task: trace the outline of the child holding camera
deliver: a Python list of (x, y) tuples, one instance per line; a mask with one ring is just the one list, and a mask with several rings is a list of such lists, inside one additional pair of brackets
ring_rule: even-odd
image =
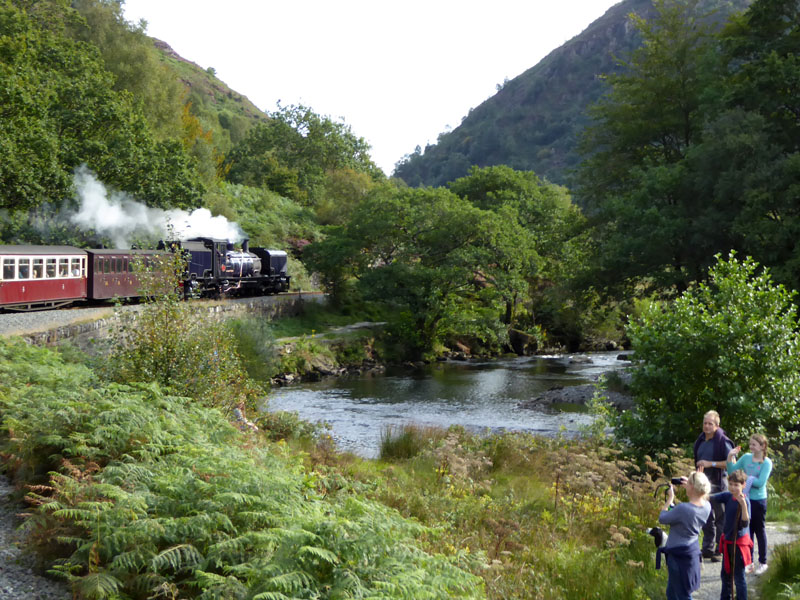
[(750, 572), (754, 571), (756, 576), (763, 574), (767, 568), (767, 541), (765, 523), (767, 508), (767, 488), (766, 484), (773, 467), (773, 462), (767, 456), (767, 437), (761, 434), (753, 434), (749, 441), (750, 453), (746, 453), (737, 462), (735, 457), (742, 448), (737, 445), (729, 454), (727, 460), (727, 469), (729, 473), (742, 469), (751, 481), (747, 494), (751, 503), (750, 535), (758, 545), (758, 554), (759, 566), (753, 570), (753, 563), (745, 571)]
[(700, 584), (700, 559), (699, 534), (703, 526), (707, 521), (711, 512), (711, 507), (707, 500), (711, 485), (707, 477), (701, 472), (694, 472), (688, 478), (684, 477), (672, 481), (684, 485), (690, 502), (683, 502), (672, 508), (674, 497), (674, 486), (670, 484), (662, 510), (659, 516), (659, 523), (670, 526), (670, 532), (662, 552), (666, 555), (668, 571), (667, 600), (692, 600), (692, 593), (698, 589)]
[(731, 579), (735, 583), (737, 600), (747, 600), (747, 586), (745, 578), (745, 569), (752, 561), (752, 553), (753, 543), (749, 534), (750, 508), (750, 502), (743, 490), (748, 477), (743, 470), (736, 470), (728, 476), (728, 491), (718, 493), (710, 496), (710, 502), (725, 505), (725, 516), (720, 544), (723, 556), (721, 574), (721, 591), (720, 600), (727, 600), (731, 599), (732, 583)]

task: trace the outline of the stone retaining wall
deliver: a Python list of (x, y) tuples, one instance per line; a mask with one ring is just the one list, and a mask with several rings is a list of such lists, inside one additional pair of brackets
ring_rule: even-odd
[[(306, 302), (326, 302), (328, 297), (324, 294), (318, 293), (299, 292), (294, 293), (254, 298), (233, 299), (224, 302), (204, 301), (192, 302), (192, 308), (208, 319), (217, 321), (225, 319), (246, 316), (259, 315), (269, 320), (300, 314)], [(96, 351), (101, 348), (118, 319), (115, 313), (109, 315), (107, 310), (102, 310), (98, 318), (94, 319), (88, 317), (81, 322), (71, 323), (44, 331), (22, 335), (23, 339), (34, 345), (54, 345), (67, 341), (88, 352)], [(140, 311), (142, 306), (127, 306), (122, 310)]]

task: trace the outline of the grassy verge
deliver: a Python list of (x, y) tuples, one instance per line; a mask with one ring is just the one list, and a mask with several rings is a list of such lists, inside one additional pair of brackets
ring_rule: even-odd
[[(318, 484), (325, 493), (335, 494), (351, 488), (418, 521), (435, 533), (422, 536), (427, 549), (453, 555), (481, 556), (480, 560), (472, 564), (472, 572), (484, 580), (487, 598), (552, 599), (613, 598), (657, 598), (664, 594), (664, 573), (653, 570), (653, 541), (644, 530), (656, 523), (658, 503), (652, 496), (656, 481), (663, 481), (663, 472), (652, 460), (643, 471), (608, 448), (590, 441), (554, 440), (519, 434), (481, 437), (455, 427), (445, 431), (425, 428), (405, 427), (384, 432), (381, 460), (367, 461), (351, 456), (307, 449), (307, 466), (318, 474)], [(687, 468), (678, 453), (661, 458), (678, 472)]]
[(315, 303), (306, 303), (303, 313), (299, 316), (277, 320), (271, 325), (272, 334), (276, 339), (323, 334), (332, 328), (344, 326), (363, 321), (380, 321), (385, 320), (380, 312), (366, 304), (360, 311), (333, 309), (323, 304)]

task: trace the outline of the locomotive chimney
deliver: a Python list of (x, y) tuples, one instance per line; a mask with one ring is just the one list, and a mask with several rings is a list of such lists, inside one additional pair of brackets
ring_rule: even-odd
[(244, 239), (242, 242), (242, 252), (244, 253), (248, 253), (249, 251), (249, 239)]

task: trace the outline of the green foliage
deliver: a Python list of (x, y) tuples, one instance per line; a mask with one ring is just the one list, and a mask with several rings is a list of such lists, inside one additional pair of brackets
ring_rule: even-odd
[[(237, 349), (231, 330), (222, 323), (209, 321), (208, 316), (182, 300), (180, 284), (184, 270), (184, 259), (177, 253), (166, 253), (144, 265), (135, 266), (144, 297), (143, 310), (119, 312), (107, 369), (108, 376), (117, 381), (149, 381), (170, 388), (179, 394), (194, 397), (207, 404), (230, 410), (240, 402), (253, 403), (263, 392), (248, 377)], [(261, 348), (263, 354), (267, 349)]]
[(253, 128), (242, 142), (232, 149), (227, 158), (229, 181), (257, 187), (265, 187), (282, 195), (313, 205), (317, 202), (318, 187), (326, 185), (326, 173), (347, 169), (378, 176), (378, 171), (368, 154), (369, 146), (363, 139), (354, 135), (348, 126), (317, 114), (305, 106), (280, 107), (270, 115), (270, 120)]
[(800, 148), (800, 129), (797, 124), (800, 65), (798, 61), (798, 9), (795, 2), (755, 0), (717, 35), (714, 14), (702, 14), (709, 5), (692, 0), (660, 0), (654, 21), (635, 20), (645, 44), (624, 63), (625, 70), (610, 77), (611, 92), (592, 109), (595, 120), (584, 141), (585, 160), (581, 167), (579, 197), (595, 217), (595, 237), (600, 256), (591, 273), (596, 283), (620, 294), (679, 293), (703, 277), (714, 255), (735, 249), (770, 267), (776, 280), (792, 288), (800, 287), (797, 241), (800, 227), (795, 204)]
[(284, 411), (264, 411), (256, 420), (259, 429), (269, 439), (273, 441), (286, 440), (311, 440), (320, 435), (322, 431), (329, 429), (328, 424), (312, 423), (300, 419), (297, 413)]
[(141, 25), (131, 25), (124, 21), (122, 3), (94, 0), (78, 0), (71, 4), (84, 19), (72, 24), (71, 35), (77, 39), (93, 45), (99, 49), (106, 69), (114, 75), (114, 90), (130, 92), (139, 104), (156, 138), (162, 140), (179, 138), (182, 134), (181, 118), (184, 106), (184, 90), (179, 79), (162, 62), (152, 42), (145, 34)]
[(320, 359), (331, 365), (335, 364), (335, 358), (330, 348), (314, 338), (313, 332), (310, 336), (303, 336), (296, 340), (286, 343), (280, 351), (280, 365), (279, 372), (304, 375), (312, 371), (315, 363)]
[(661, 289), (675, 286), (681, 292), (707, 268), (709, 258), (716, 251), (726, 251), (733, 247), (729, 239), (718, 240), (718, 236), (705, 237), (714, 205), (700, 200), (689, 180), (684, 162), (690, 149), (700, 141), (705, 116), (703, 96), (715, 75), (711, 55), (713, 25), (696, 0), (656, 0), (656, 16), (651, 22), (634, 16), (633, 22), (643, 39), (643, 45), (632, 53), (622, 72), (609, 77), (611, 91), (591, 110), (595, 122), (587, 130), (583, 146), (588, 158), (581, 165), (581, 197), (597, 215), (596, 234), (600, 241), (599, 283), (614, 286), (639, 283), (645, 275), (653, 280), (645, 281)]
[(266, 247), (285, 247), (289, 240), (312, 240), (318, 238), (320, 228), (316, 222), (313, 212), (292, 200), (265, 189), (234, 184), (223, 183), (209, 198), (209, 206), (218, 214), (222, 214), (240, 224), (250, 237), (251, 245)]
[(303, 250), (307, 266), (320, 274), (323, 285), (337, 304), (346, 303), (351, 296), (384, 303), (393, 309), (387, 329), (390, 345), (399, 348), (404, 345), (406, 357), (416, 357), (464, 339), (479, 352), (496, 353), (508, 345), (508, 328), (520, 328), (539, 334), (553, 322), (537, 319), (545, 291), (575, 272), (583, 244), (580, 235), (584, 220), (564, 189), (542, 181), (532, 173), (517, 172), (504, 166), (472, 170), (469, 176), (453, 182), (449, 189), (410, 189), (376, 184), (354, 208), (347, 223), (327, 228), (326, 237)]
[(800, 497), (800, 446), (792, 444), (787, 447), (785, 452), (778, 462), (778, 466), (775, 470), (775, 483), (790, 496), (796, 498)]
[(800, 596), (800, 551), (800, 542), (796, 542), (776, 547), (770, 559), (770, 568), (761, 587), (761, 592), (765, 598), (776, 598), (782, 600), (798, 600)]
[(379, 454), (381, 460), (389, 462), (394, 461), (411, 459), (419, 455), (430, 445), (443, 438), (444, 434), (440, 429), (422, 427), (410, 424), (399, 426), (390, 426), (382, 430)]
[(181, 146), (169, 140), (155, 141), (140, 108), (129, 93), (114, 90), (114, 77), (107, 71), (95, 46), (73, 40), (66, 32), (80, 22), (77, 12), (56, 0), (43, 2), (37, 11), (29, 11), (6, 0), (0, 5), (0, 101), (3, 107), (4, 126), (0, 132), (0, 147), (5, 158), (0, 166), (0, 183), (5, 191), (2, 208), (26, 209), (47, 202), (63, 203), (71, 197), (72, 170), (85, 163), (107, 184), (131, 193), (151, 205), (162, 205), (168, 198), (170, 206), (196, 206), (203, 191)]
[(0, 404), (2, 453), (6, 464), (20, 485), (37, 483), (30, 495), (33, 508), (27, 527), (31, 546), (57, 559), (52, 570), (70, 581), (77, 598), (155, 597), (165, 594), (183, 598), (266, 597), (338, 598), (344, 595), (380, 598), (421, 597), (483, 597), (479, 579), (454, 566), (455, 560), (423, 552), (415, 539), (429, 530), (372, 501), (351, 494), (327, 501), (313, 490), (314, 477), (275, 446), (264, 446), (236, 431), (218, 411), (206, 409), (187, 399), (165, 395), (156, 384), (101, 385), (87, 368), (63, 363), (57, 354), (16, 341), (0, 342)]
[(271, 324), (267, 319), (255, 317), (225, 320), (225, 326), (232, 334), (235, 339), (236, 349), (243, 367), (247, 372), (248, 376), (256, 381), (267, 382), (278, 373), (280, 363), (279, 352)]
[[(489, 599), (536, 599), (627, 598), (641, 600), (661, 594), (667, 581), (651, 567), (653, 542), (642, 530), (657, 517), (657, 505), (652, 496), (656, 481), (668, 475), (651, 460), (641, 469), (593, 441), (550, 440), (522, 434), (472, 436), (457, 428), (439, 432), (417, 429), (409, 439), (405, 434), (414, 428), (405, 428), (389, 434), (399, 442), (397, 449), (412, 456), (393, 458), (388, 466), (381, 462), (358, 465), (347, 464), (340, 467), (368, 485), (372, 495), (429, 525), (436, 525), (441, 534), (428, 540), (432, 547), (461, 558), (485, 579)], [(678, 454), (658, 458), (681, 472), (690, 467)]]
[(744, 441), (755, 431), (764, 431), (777, 442), (791, 438), (793, 429), (800, 421), (798, 390), (800, 386), (800, 350), (795, 306), (791, 302), (792, 294), (773, 282), (767, 272), (758, 273), (756, 264), (749, 258), (741, 262), (731, 255), (726, 261), (721, 258), (709, 272), (709, 281), (692, 288), (671, 304), (662, 306), (651, 303), (628, 329), (635, 365), (630, 386), (636, 400), (636, 409), (621, 414), (616, 434), (641, 451), (651, 451), (673, 443), (688, 444), (694, 440), (705, 412), (713, 408), (722, 415), (724, 429), (732, 439)]

